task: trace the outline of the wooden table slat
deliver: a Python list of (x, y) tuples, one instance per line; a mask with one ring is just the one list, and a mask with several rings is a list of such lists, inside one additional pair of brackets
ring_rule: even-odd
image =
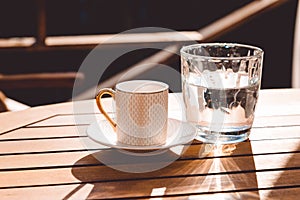
[[(98, 114), (86, 114), (82, 115), (76, 115), (75, 117), (71, 115), (66, 115), (62, 116), (58, 115), (30, 125), (27, 127), (41, 127), (62, 126), (67, 126), (84, 125), (88, 125), (96, 121), (105, 119), (102, 115)], [(297, 126), (300, 120), (300, 114), (298, 115), (293, 115), (271, 116), (259, 116), (255, 118), (254, 122), (253, 127), (271, 127), (292, 126)], [(174, 117), (173, 113), (170, 113), (168, 117), (178, 119), (180, 120), (180, 117)]]
[[(215, 159), (211, 159), (195, 160), (191, 161), (187, 160), (179, 160), (164, 168), (159, 171), (139, 174), (140, 173), (127, 173), (118, 171), (111, 168), (126, 169), (131, 166), (125, 161), (116, 164), (108, 163), (110, 167), (105, 166), (93, 157), (89, 156), (73, 164), (78, 166), (77, 167), (70, 165), (59, 169), (57, 165), (48, 168), (24, 170), (20, 169), (16, 169), (12, 171), (0, 171), (0, 187), (16, 187), (36, 184), (41, 185), (67, 183), (76, 183), (78, 179), (85, 182), (106, 181), (146, 179), (152, 178), (153, 179), (164, 177), (175, 177), (198, 176), (205, 174), (224, 174), (258, 172), (278, 171), (286, 169), (286, 171), (300, 169), (300, 165), (298, 162), (300, 158), (300, 153), (296, 154), (271, 155), (236, 157), (227, 157)], [(146, 168), (151, 167), (158, 163), (137, 163), (134, 164), (136, 168), (142, 167)], [(163, 159), (160, 163), (164, 163)], [(97, 164), (100, 166), (95, 166)]]
[[(91, 149), (102, 149), (107, 147), (99, 144), (93, 141), (86, 137), (80, 138), (61, 138), (49, 139), (31, 140), (0, 142), (0, 155), (24, 153), (26, 154), (31, 152), (38, 153), (44, 153), (50, 151), (84, 150), (88, 148)], [(295, 151), (299, 150), (300, 139), (282, 139), (280, 140), (259, 140), (251, 142), (252, 150), (248, 148), (250, 142), (243, 142), (236, 145), (241, 149), (235, 152), (241, 153), (241, 152), (249, 154), (254, 153), (252, 154), (271, 153), (282, 152)], [(207, 144), (209, 145), (200, 144), (196, 146), (192, 146), (193, 152), (191, 153), (197, 153), (205, 147), (210, 149), (213, 145)], [(284, 143), (286, 145), (281, 145)]]
[(43, 127), (44, 128), (22, 128), (0, 135), (0, 142), (3, 141), (12, 140), (16, 140), (37, 139), (57, 138), (70, 137), (77, 137), (79, 136), (78, 129), (76, 126), (63, 126), (59, 127), (51, 127), (51, 129)]
[[(0, 141), (15, 140), (38, 139), (64, 138), (71, 137), (75, 137), (82, 136), (88, 126), (87, 124), (82, 126), (69, 126), (47, 127), (21, 128), (10, 132), (5, 134), (0, 135)], [(268, 127), (260, 128), (252, 128), (250, 136), (250, 140), (261, 140), (291, 138), (300, 138), (300, 126), (291, 126), (287, 127), (274, 127), (266, 128)]]
[[(86, 166), (88, 167), (99, 166), (105, 165), (104, 164), (95, 159), (93, 156), (89, 156), (92, 152), (69, 152), (50, 154), (52, 153), (44, 154), (38, 154), (3, 156), (0, 160), (0, 171), (15, 170), (33, 170), (37, 168), (59, 168), (63, 167), (65, 168), (69, 167)], [(299, 159), (299, 153), (283, 153), (279, 154), (272, 154), (256, 155), (252, 156), (252, 158), (256, 164), (256, 169), (260, 169), (281, 168), (287, 167), (286, 163), (293, 154), (295, 158)], [(179, 160), (179, 162), (191, 162), (192, 159), (194, 163), (202, 163), (204, 159), (214, 159), (213, 155), (207, 158), (191, 158), (187, 155), (183, 155)], [(243, 155), (234, 155), (234, 157), (229, 157), (225, 156), (218, 156), (222, 160), (233, 160), (240, 159), (242, 160), (249, 159), (249, 156)], [(288, 163), (288, 167), (300, 167), (300, 165), (293, 161), (292, 163)], [(262, 161), (268, 161), (267, 165)], [(165, 158), (166, 161), (169, 161), (170, 159)], [(107, 165), (111, 162), (106, 162)], [(275, 159), (280, 158), (281, 160)]]
[[(71, 174), (71, 171), (64, 171), (64, 168), (60, 172), (56, 171), (57, 174), (46, 174), (47, 177), (43, 176), (38, 178), (34, 178), (36, 186), (49, 186), (49, 184), (67, 185), (71, 182), (77, 184), (81, 182), (86, 183), (93, 183), (93, 192), (92, 190), (90, 196), (97, 195), (108, 196), (112, 198), (132, 197), (141, 196), (149, 196), (154, 188), (160, 188), (167, 187), (163, 194), (170, 195), (187, 194), (207, 193), (208, 191), (213, 192), (236, 191), (258, 188), (285, 187), (291, 187), (298, 186), (299, 180), (294, 178), (296, 176), (300, 176), (300, 170), (276, 171), (269, 171), (246, 173), (214, 175), (183, 177), (166, 178), (123, 181), (111, 182), (107, 181), (99, 183), (93, 182), (83, 182), (87, 177), (83, 175), (80, 180), (71, 176), (67, 177), (60, 177), (66, 174)], [(34, 187), (24, 180), (30, 181), (32, 178), (32, 174), (27, 174), (24, 171), (23, 175), (23, 179), (19, 178), (20, 185), (24, 182), (24, 186)], [(18, 180), (12, 179), (14, 180), (7, 179), (8, 184)], [(69, 181), (66, 183), (61, 181), (62, 178)], [(46, 179), (52, 176), (53, 182)], [(6, 189), (2, 185), (2, 189)], [(19, 173), (15, 174), (19, 176)], [(46, 185), (42, 184), (46, 182)]]
[[(43, 200), (64, 199), (86, 199), (90, 200), (109, 199), (114, 199), (108, 193), (107, 196), (102, 194), (98, 195), (94, 192), (93, 188), (101, 187), (101, 184), (80, 184), (64, 185), (54, 186), (32, 187), (22, 188), (8, 189), (4, 189), (0, 190), (0, 195), (2, 200), (15, 200), (24, 199), (24, 197), (29, 197), (33, 200), (39, 200), (42, 198)], [(224, 197), (228, 199), (282, 199), (293, 200), (298, 198), (299, 194), (300, 187), (288, 187), (286, 188), (276, 188), (276, 190), (270, 188), (266, 188), (254, 190), (246, 191), (220, 193), (200, 194), (191, 194), (176, 196), (178, 195), (170, 195), (162, 198), (168, 200), (184, 200), (188, 199), (195, 200), (205, 200), (224, 199)], [(156, 197), (163, 193), (161, 191), (165, 191), (165, 187), (160, 188), (154, 188), (147, 193), (148, 198), (137, 198), (141, 200), (145, 200), (150, 198), (154, 200), (161, 199)], [(46, 190), (48, 194), (52, 195), (46, 195), (45, 192)], [(159, 191), (158, 193), (152, 191)]]
[[(0, 169), (35, 167), (60, 166), (67, 165), (74, 165), (80, 158), (96, 152), (102, 152), (104, 155), (116, 153), (122, 155), (118, 150), (110, 150), (105, 147), (104, 146), (102, 151), (94, 150), (88, 152), (80, 142), (73, 139), (66, 139), (68, 140), (63, 140), (59, 143), (55, 141), (49, 142), (42, 144), (35, 140), (36, 144), (26, 141), (30, 146), (33, 145), (35, 149), (27, 149), (28, 152), (38, 149), (35, 145), (40, 145), (41, 151), (37, 153), (25, 153), (25, 149), (20, 144), (13, 142), (10, 147), (0, 146), (1, 147), (6, 149), (6, 153), (10, 153), (9, 155), (4, 155), (0, 156)], [(283, 154), (284, 156), (290, 152), (300, 152), (300, 139), (290, 139), (285, 141), (283, 146), (281, 140), (261, 141), (246, 142), (241, 143), (237, 145), (229, 145), (218, 150), (211, 145), (207, 145), (199, 144), (190, 146), (181, 157), (181, 159), (203, 159), (207, 157), (243, 156), (252, 155), (261, 155), (274, 154), (280, 157), (278, 154)], [(89, 159), (83, 163), (88, 164), (94, 164), (98, 162), (88, 162), (90, 161), (96, 161), (93, 159)], [(53, 145), (56, 145), (56, 152), (52, 153), (46, 151), (52, 150)], [(80, 149), (77, 146), (72, 149), (70, 144), (75, 145), (81, 145)], [(172, 151), (169, 151), (167, 155), (173, 155), (177, 157)], [(78, 149), (80, 151), (70, 152), (69, 151)], [(19, 151), (15, 151), (18, 146)], [(12, 153), (22, 153), (15, 155)], [(67, 141), (71, 141), (69, 145)], [(60, 143), (60, 148), (57, 147)], [(11, 148), (10, 152), (7, 151)]]

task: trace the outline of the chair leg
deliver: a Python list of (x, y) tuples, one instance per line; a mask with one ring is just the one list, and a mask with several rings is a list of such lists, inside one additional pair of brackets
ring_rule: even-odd
[(0, 112), (4, 112), (8, 111), (8, 109), (5, 103), (6, 96), (0, 91)]
[(0, 91), (0, 112), (14, 111), (18, 111), (23, 110), (30, 108), (30, 106), (24, 104), (14, 100), (7, 97), (6, 97), (4, 93)]

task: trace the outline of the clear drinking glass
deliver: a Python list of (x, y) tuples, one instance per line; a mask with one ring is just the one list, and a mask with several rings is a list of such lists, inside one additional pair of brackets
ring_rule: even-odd
[(225, 144), (239, 142), (247, 139), (250, 133), (254, 118), (254, 113), (261, 82), (263, 55), (263, 50), (253, 46), (230, 43), (203, 43), (183, 47), (181, 50), (181, 65), (183, 96), (185, 105), (186, 119), (197, 127), (198, 133), (197, 139), (209, 143)]

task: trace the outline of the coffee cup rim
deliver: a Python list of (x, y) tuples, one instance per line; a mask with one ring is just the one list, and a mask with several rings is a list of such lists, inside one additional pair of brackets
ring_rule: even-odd
[[(163, 82), (150, 80), (129, 80), (131, 81), (126, 81), (118, 83), (115, 88), (117, 91), (129, 93), (134, 94), (149, 94), (162, 92), (169, 89), (169, 85)], [(148, 90), (144, 90), (138, 91), (136, 87), (138, 86), (136, 85), (141, 86), (145, 84), (155, 84), (155, 85), (160, 87), (160, 88)]]

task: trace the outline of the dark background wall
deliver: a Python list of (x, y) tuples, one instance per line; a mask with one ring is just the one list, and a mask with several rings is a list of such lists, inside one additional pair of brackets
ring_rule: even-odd
[[(118, 33), (133, 28), (149, 26), (162, 27), (177, 30), (197, 30), (238, 8), (252, 1), (249, 0), (212, 0), (208, 1), (188, 0), (184, 1), (164, 0), (109, 0), (46, 0), (47, 28), (47, 35), (67, 35), (90, 34)], [(213, 41), (228, 42), (236, 42), (257, 45), (265, 50), (264, 66), (262, 88), (283, 88), (291, 86), (291, 74), (293, 37), (297, 0), (290, 0), (285, 3), (248, 21), (237, 28), (218, 37)], [(90, 50), (84, 49), (74, 50), (44, 51), (0, 51), (0, 73), (7, 74), (64, 71), (76, 71)], [(37, 8), (34, 0), (2, 0), (0, 6), (0, 38), (20, 36), (31, 36), (36, 34), (36, 18)], [(24, 102), (30, 105), (36, 105), (64, 101), (71, 97), (71, 89), (52, 88), (47, 90), (33, 89), (4, 91), (8, 96)], [(111, 68), (105, 78), (127, 67), (155, 51), (150, 50), (129, 54), (115, 63), (118, 67)], [(173, 66), (179, 66), (178, 62)]]

